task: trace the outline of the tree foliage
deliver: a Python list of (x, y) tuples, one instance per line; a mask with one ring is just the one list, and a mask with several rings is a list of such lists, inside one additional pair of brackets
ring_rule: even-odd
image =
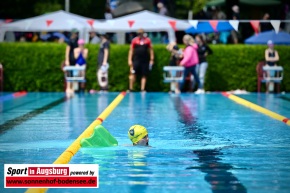
[(46, 2), (38, 1), (34, 6), (34, 13), (38, 15), (44, 14), (50, 12), (61, 10), (63, 6), (58, 2), (56, 1), (58, 0), (53, 0), (55, 1)]
[[(21, 0), (0, 0), (0, 18), (7, 19), (22, 19), (36, 16), (42, 14), (54, 11), (61, 10), (65, 10), (65, 0), (31, 0), (27, 1)], [(70, 12), (81, 15), (86, 17), (90, 17), (96, 19), (104, 19), (104, 15), (106, 3), (106, 0), (70, 0)]]

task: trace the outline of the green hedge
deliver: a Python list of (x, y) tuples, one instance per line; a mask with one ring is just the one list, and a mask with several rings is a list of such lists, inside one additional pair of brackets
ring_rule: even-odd
[[(63, 91), (64, 87), (64, 77), (60, 67), (61, 63), (64, 59), (65, 48), (66, 44), (46, 43), (0, 43), (0, 62), (4, 67), (4, 91), (11, 91), (25, 90), (30, 91)], [(257, 80), (256, 69), (257, 61), (264, 59), (264, 54), (265, 46), (242, 45), (210, 45), (214, 53), (208, 57), (209, 66), (206, 76), (205, 90), (214, 91), (244, 89), (251, 91), (256, 91), (256, 84)], [(127, 90), (128, 86), (128, 77), (129, 69), (127, 60), (129, 45), (111, 45), (110, 56), (109, 81), (110, 91), (118, 91)], [(169, 91), (169, 84), (164, 84), (162, 67), (168, 64), (170, 55), (166, 50), (164, 45), (154, 45), (155, 57), (155, 64), (151, 73), (148, 78), (147, 91)], [(87, 45), (89, 52), (87, 71), (87, 80), (86, 89), (99, 89), (96, 78), (97, 56), (99, 47), (96, 45)], [(276, 46), (280, 56), (280, 60), (279, 65), (284, 66), (284, 78), (281, 86), (281, 90), (286, 91), (290, 91), (290, 47), (284, 46)], [(140, 88), (139, 83), (136, 83), (136, 89)]]

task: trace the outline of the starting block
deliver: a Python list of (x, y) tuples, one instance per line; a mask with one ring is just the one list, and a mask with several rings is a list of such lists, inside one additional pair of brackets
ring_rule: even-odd
[(184, 67), (182, 66), (164, 66), (163, 68), (164, 82), (166, 83), (179, 82), (183, 82), (184, 76)]
[(268, 82), (275, 82), (280, 83), (283, 79), (283, 67), (281, 66), (263, 66), (263, 71), (264, 71), (268, 73), (263, 73), (263, 79)]
[(274, 91), (274, 83), (280, 84), (283, 79), (283, 67), (281, 66), (263, 66), (263, 71), (267, 73), (263, 73), (263, 77), (262, 82), (269, 82), (269, 90), (270, 92)]
[(63, 69), (65, 76), (66, 83), (67, 82), (72, 82), (74, 90), (78, 90), (78, 83), (82, 82), (86, 82), (84, 74), (86, 73), (80, 73), (81, 71), (85, 71), (86, 67), (84, 66), (64, 66)]

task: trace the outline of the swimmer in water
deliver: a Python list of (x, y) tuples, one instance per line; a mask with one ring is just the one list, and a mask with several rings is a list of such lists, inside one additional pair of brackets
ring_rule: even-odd
[(129, 138), (132, 142), (134, 146), (149, 146), (149, 141), (147, 129), (143, 126), (139, 125), (134, 125), (129, 129), (128, 134), (128, 136)]

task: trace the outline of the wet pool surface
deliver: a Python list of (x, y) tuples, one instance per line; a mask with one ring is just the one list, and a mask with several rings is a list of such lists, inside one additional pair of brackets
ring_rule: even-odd
[[(165, 93), (146, 93), (128, 93), (122, 101), (102, 124), (120, 142), (118, 147), (89, 149), (83, 147), (72, 159), (70, 164), (99, 164), (100, 170), (100, 181), (99, 189), (48, 189), (47, 193), (108, 192), (146, 192), (151, 193), (172, 192), (235, 192), (239, 193), (250, 192), (257, 193), (290, 192), (290, 148), (290, 127), (284, 123), (236, 103), (219, 93), (199, 95), (190, 94), (172, 95)], [(89, 94), (79, 95), (67, 100), (63, 93), (27, 93), (27, 95), (9, 100), (0, 100), (0, 155), (1, 165), (0, 176), (4, 176), (4, 164), (51, 164), (98, 116), (115, 98), (120, 93)], [(256, 94), (256, 93), (238, 96), (289, 118), (290, 114), (290, 95)], [(135, 124), (142, 124), (148, 129), (151, 147), (132, 147), (127, 135), (128, 129)], [(0, 183), (0, 192), (17, 193), (27, 189), (4, 189), (3, 179)], [(12, 93), (5, 93), (0, 96), (7, 95)]]

